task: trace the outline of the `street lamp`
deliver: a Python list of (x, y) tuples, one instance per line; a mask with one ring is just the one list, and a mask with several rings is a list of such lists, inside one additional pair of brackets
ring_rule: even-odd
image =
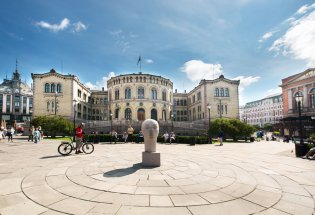
[(171, 114), (172, 127), (172, 133), (173, 131), (173, 124), (174, 116), (175, 115)]
[(295, 96), (295, 98), (298, 105), (299, 121), (299, 128), (300, 132), (299, 130), (300, 138), (300, 144), (303, 144), (303, 130), (302, 125), (301, 110), (301, 103), (303, 100), (303, 95), (299, 94)]
[(75, 141), (75, 135), (76, 131), (75, 133), (76, 127), (76, 104), (77, 102), (74, 98), (73, 102), (74, 102), (73, 108), (74, 112), (73, 123), (74, 130), (73, 137), (73, 141)]
[(211, 121), (210, 114), (211, 106), (209, 103), (207, 107), (208, 109), (209, 123), (209, 144), (212, 144), (212, 140), (210, 128), (211, 126)]
[(110, 143), (112, 143), (112, 132), (111, 134), (112, 130), (112, 118), (113, 114), (110, 112), (110, 121), (111, 125), (110, 129), (111, 127), (110, 132)]

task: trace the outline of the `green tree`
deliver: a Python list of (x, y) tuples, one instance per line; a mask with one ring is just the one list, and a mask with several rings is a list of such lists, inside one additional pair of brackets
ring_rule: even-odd
[(253, 132), (256, 131), (254, 127), (241, 121), (237, 119), (229, 119), (221, 118), (213, 121), (211, 124), (210, 132), (216, 136), (216, 133), (217, 135), (220, 128), (223, 132), (225, 138), (231, 138), (235, 141), (236, 141), (241, 138), (246, 137), (250, 137)]
[(62, 135), (70, 135), (73, 131), (74, 130), (72, 122), (59, 116), (40, 116), (35, 118), (31, 121), (31, 124), (36, 127), (41, 126), (42, 130), (44, 131), (45, 135), (55, 137), (57, 134)]

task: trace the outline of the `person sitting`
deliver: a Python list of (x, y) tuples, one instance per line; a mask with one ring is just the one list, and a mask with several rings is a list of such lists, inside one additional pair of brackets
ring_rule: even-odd
[(174, 132), (171, 132), (169, 136), (169, 141), (171, 145), (173, 140), (174, 142), (175, 140), (175, 136)]
[(310, 149), (306, 155), (301, 158), (305, 159), (308, 159), (315, 160), (315, 147), (314, 147)]

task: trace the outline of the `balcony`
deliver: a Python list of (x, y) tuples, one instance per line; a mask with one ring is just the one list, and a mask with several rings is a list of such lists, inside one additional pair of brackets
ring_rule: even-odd
[[(315, 114), (315, 108), (306, 107), (302, 107), (301, 109), (301, 113), (303, 114), (307, 114), (307, 115), (311, 114)], [(289, 115), (293, 115), (298, 114), (298, 109), (289, 109), (288, 112)]]

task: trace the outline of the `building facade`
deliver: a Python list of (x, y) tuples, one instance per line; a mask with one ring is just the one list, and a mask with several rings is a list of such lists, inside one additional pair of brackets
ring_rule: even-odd
[(0, 121), (6, 121), (6, 125), (13, 125), (14, 122), (23, 122), (30, 119), (32, 115), (33, 107), (33, 93), (31, 87), (21, 80), (20, 74), (17, 68), (16, 69), (12, 76), (12, 79), (5, 78), (0, 85)]
[(243, 108), (243, 120), (247, 123), (252, 125), (256, 125), (260, 127), (262, 127), (266, 124), (276, 124), (280, 122), (281, 119), (282, 121), (283, 115), (283, 101), (282, 94), (279, 94), (275, 95), (269, 96), (260, 100), (258, 100), (251, 102), (246, 103), (246, 104)]
[[(171, 125), (178, 128), (181, 127), (183, 130), (206, 129), (204, 124), (208, 124), (209, 112), (212, 119), (223, 117), (226, 118), (239, 118), (238, 106), (239, 102), (238, 95), (238, 91), (239, 81), (226, 79), (223, 75), (214, 80), (202, 80), (197, 87), (187, 93), (177, 93), (177, 89), (173, 94), (173, 82), (163, 77), (149, 74), (126, 74), (113, 77), (107, 81), (107, 90), (91, 90), (82, 84), (76, 76), (72, 75), (64, 75), (57, 73), (53, 68), (50, 72), (41, 74), (32, 74), (34, 89), (34, 101), (33, 116), (50, 115), (58, 115), (63, 117), (87, 122), (92, 127), (104, 127), (108, 130), (114, 129), (120, 132), (130, 124), (140, 128), (142, 121), (146, 119), (153, 119), (157, 120), (162, 128), (169, 130)], [(196, 124), (191, 128), (192, 121)]]
[(303, 136), (309, 136), (309, 134), (315, 132), (315, 68), (310, 68), (295, 75), (282, 79), (282, 83), (281, 85), (283, 96), (283, 113), (284, 117), (283, 121), (283, 129), (284, 135), (292, 135), (299, 136), (299, 116), (298, 103), (296, 100), (297, 95), (302, 97), (301, 108), (301, 115), (303, 127)]

